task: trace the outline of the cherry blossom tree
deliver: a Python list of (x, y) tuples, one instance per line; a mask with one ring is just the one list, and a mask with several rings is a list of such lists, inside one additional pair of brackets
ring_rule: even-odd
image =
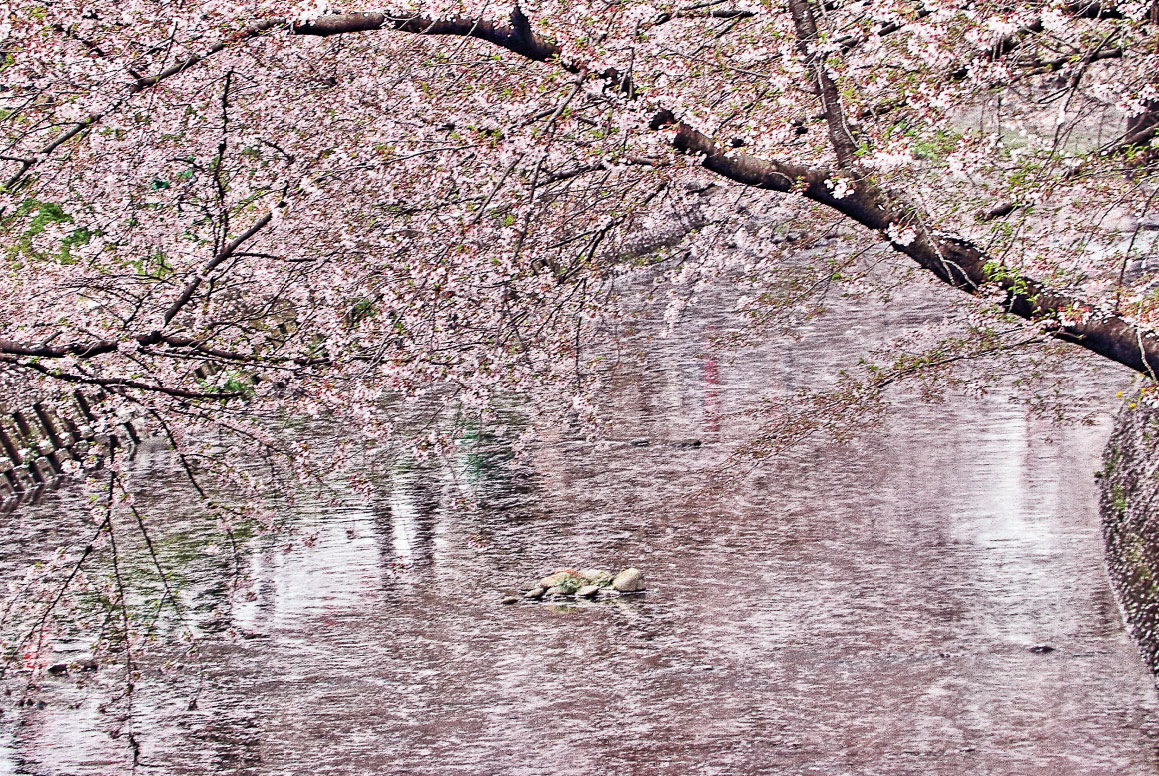
[[(599, 326), (614, 279), (637, 266), (661, 215), (695, 198), (684, 185), (708, 172), (732, 193), (704, 208), (678, 246), (688, 266), (681, 283), (720, 271), (730, 260), (721, 247), (745, 220), (738, 198), (768, 203), (774, 191), (803, 217), (833, 212), (956, 289), (985, 295), (1035, 328), (1152, 376), (1158, 364), (1148, 289), (1131, 286), (1127, 265), (1151, 246), (1137, 231), (1152, 209), (1158, 61), (1153, 4), (848, 3), (546, 4), (501, 8), (486, 4), (434, 3), (386, 12), (217, 3), (43, 4), (22, 1), (6, 5), (3, 130), (5, 265), (0, 358), (9, 377), (39, 394), (67, 384), (99, 386), (112, 395), (108, 411), (130, 413), (176, 439), (191, 423), (210, 422), (257, 434), (247, 419), (262, 413), (344, 412), (373, 427), (382, 392), (448, 388), (467, 405), (483, 405), (491, 392), (547, 379), (578, 395), (577, 349)], [(748, 253), (741, 270), (756, 290), (776, 284), (776, 251)], [(1123, 227), (1097, 230), (1108, 217)]]
[[(538, 387), (575, 412), (598, 414), (600, 370), (592, 356), (624, 308), (621, 291), (640, 276), (677, 326), (682, 306), (702, 283), (724, 279), (739, 290), (738, 308), (757, 325), (789, 327), (835, 284), (863, 288), (865, 257), (895, 256), (928, 277), (980, 298), (993, 312), (947, 347), (887, 360), (867, 384), (873, 389), (917, 372), (1050, 339), (1071, 343), (1153, 379), (1159, 369), (1156, 292), (1143, 268), (1155, 249), (1156, 136), (1159, 120), (1159, 7), (1151, 2), (954, 2), (909, 0), (524, 3), (436, 0), (384, 9), (293, 5), (284, 2), (8, 0), (0, 17), (0, 211), (5, 253), (0, 279), (0, 374), (10, 407), (83, 389), (102, 391), (98, 424), (133, 423), (172, 442), (191, 471), (214, 469), (259, 492), (241, 463), (258, 451), (312, 469), (306, 442), (277, 431), (285, 418), (326, 416), (356, 426), (355, 441), (394, 432), (396, 399), (423, 395), (484, 414), (494, 396)], [(840, 236), (850, 248), (801, 270), (784, 224)], [(209, 430), (229, 432), (236, 443), (211, 452), (194, 444)]]

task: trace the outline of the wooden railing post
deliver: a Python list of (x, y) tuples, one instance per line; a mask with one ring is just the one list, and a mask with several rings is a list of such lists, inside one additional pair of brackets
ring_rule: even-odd
[(131, 456), (142, 441), (131, 421), (115, 424), (124, 428), (124, 433), (110, 431), (97, 435), (95, 427), (98, 419), (92, 408), (94, 402), (102, 402), (108, 395), (103, 391), (88, 395), (79, 389), (72, 392), (67, 403), (48, 404), (36, 401), (28, 410), (14, 410), (0, 417), (0, 513), (6, 512), (22, 501), (36, 501), (45, 489), (58, 483), (64, 473), (65, 455), (84, 465), (93, 444), (100, 448), (92, 464), (99, 467), (105, 454), (111, 454), (118, 448), (128, 447)]

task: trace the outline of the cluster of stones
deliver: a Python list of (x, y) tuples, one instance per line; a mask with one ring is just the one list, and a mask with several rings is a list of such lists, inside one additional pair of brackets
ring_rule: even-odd
[(603, 595), (644, 592), (645, 586), (642, 572), (635, 568), (628, 568), (614, 575), (608, 571), (597, 569), (576, 570), (572, 569), (560, 570), (533, 583), (522, 598), (531, 600), (539, 600), (546, 597), (559, 598), (593, 599)]

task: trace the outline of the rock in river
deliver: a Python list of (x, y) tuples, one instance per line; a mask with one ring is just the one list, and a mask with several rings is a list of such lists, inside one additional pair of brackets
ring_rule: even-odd
[[(609, 571), (596, 568), (577, 570), (569, 568), (559, 570), (548, 576), (533, 582), (523, 587), (523, 599), (539, 600), (545, 597), (552, 598), (566, 597), (595, 598), (606, 588), (613, 588), (620, 593), (631, 593), (643, 591), (645, 586), (642, 572), (635, 568), (628, 568), (615, 575)], [(606, 591), (611, 596), (611, 589)]]
[(568, 580), (576, 577), (579, 574), (573, 569), (565, 569), (556, 572), (538, 581), (537, 585), (549, 589), (555, 587)]
[(641, 571), (635, 568), (629, 568), (620, 572), (614, 579), (611, 586), (616, 590), (622, 592), (639, 592), (645, 590), (645, 585), (643, 575)]
[(586, 569), (578, 572), (578, 576), (590, 585), (605, 586), (611, 583), (613, 576), (610, 572), (598, 569)]

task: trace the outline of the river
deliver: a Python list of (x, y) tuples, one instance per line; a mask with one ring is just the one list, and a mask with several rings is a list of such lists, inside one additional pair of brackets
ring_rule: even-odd
[[(710, 335), (730, 326), (727, 314), (702, 310), (672, 338), (636, 335), (643, 361), (617, 378), (603, 439), (591, 442), (563, 428), (515, 460), (501, 441), (480, 443), (446, 466), (382, 465), (382, 485), (371, 500), (300, 498), (292, 510), (293, 535), (250, 539), (243, 557), (254, 593), (231, 602), (221, 595), (225, 555), (207, 555), (196, 507), (166, 451), (146, 447), (138, 458), (139, 502), (166, 525), (164, 551), (181, 560), (202, 630), (200, 655), (171, 671), (151, 662), (135, 684), (131, 706), (115, 700), (116, 672), (48, 677), (33, 707), (7, 702), (0, 720), (0, 774), (112, 775), (132, 772), (132, 738), (140, 749), (136, 772), (166, 774), (731, 774), (1159, 774), (1159, 710), (1151, 678), (1126, 635), (1104, 571), (1094, 476), (1124, 374), (1097, 375), (1085, 389), (1102, 412), (1094, 425), (1051, 426), (997, 391), (978, 397), (951, 393), (939, 404), (896, 391), (883, 419), (850, 443), (813, 440), (745, 472), (721, 471), (732, 445), (754, 431), (744, 411), (761, 395), (827, 382), (867, 342), (943, 316), (947, 295), (929, 288), (903, 303), (854, 302), (784, 338), (735, 352), (714, 347)], [(503, 592), (561, 567), (629, 567), (645, 571), (647, 593), (580, 605), (500, 604)], [(7, 520), (0, 561), (7, 570), (82, 535), (66, 527), (85, 505), (80, 488), (64, 488)], [(480, 508), (463, 506), (464, 490), (478, 496)]]

